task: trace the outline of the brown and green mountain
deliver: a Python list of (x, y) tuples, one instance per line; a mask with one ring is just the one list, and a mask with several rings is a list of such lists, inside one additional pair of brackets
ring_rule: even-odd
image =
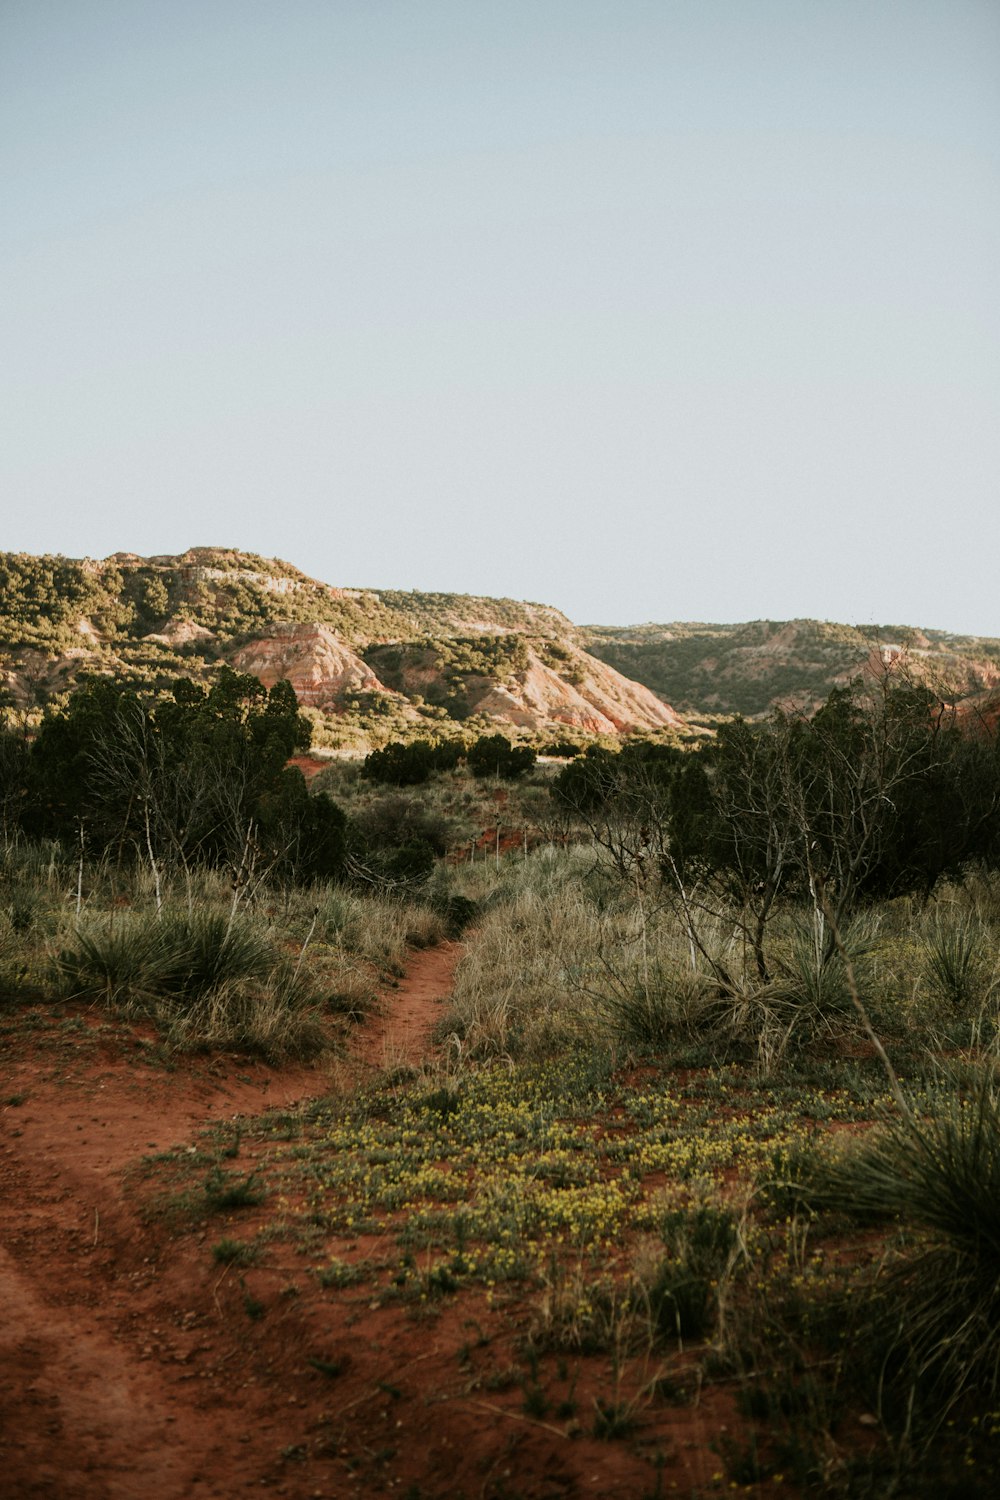
[(991, 693), (1000, 686), (1000, 640), (897, 625), (862, 627), (805, 619), (786, 621), (761, 620), (739, 624), (683, 623), (580, 627), (577, 637), (589, 652), (644, 685), (696, 720), (737, 713), (750, 717), (765, 714), (777, 706), (811, 711), (824, 701), (833, 688), (847, 684), (873, 662), (904, 658), (908, 670), (950, 700)]
[(34, 710), (69, 690), (84, 673), (107, 673), (150, 689), (164, 688), (179, 676), (208, 677), (223, 661), (270, 684), (287, 677), (327, 743), (360, 744), (437, 730), (514, 728), (532, 736), (568, 737), (684, 732), (685, 722), (657, 695), (586, 652), (572, 623), (551, 606), (467, 595), (365, 590), (329, 586), (282, 562), (224, 548), (193, 548), (181, 555), (145, 557), (120, 552), (102, 561), (0, 553), (0, 673), (8, 702)]
[(32, 712), (69, 690), (83, 673), (106, 673), (155, 691), (181, 676), (208, 677), (224, 662), (271, 682), (287, 676), (315, 722), (318, 742), (361, 745), (420, 734), (513, 729), (531, 737), (584, 739), (598, 735), (677, 733), (734, 713), (758, 717), (777, 705), (810, 711), (869, 664), (904, 654), (908, 669), (950, 699), (988, 706), (1000, 686), (1000, 640), (892, 625), (866, 628), (809, 620), (577, 627), (553, 606), (477, 596), (335, 587), (309, 577), (288, 563), (226, 548), (194, 548), (178, 556), (113, 555), (101, 561), (0, 553), (0, 688), (9, 703)]

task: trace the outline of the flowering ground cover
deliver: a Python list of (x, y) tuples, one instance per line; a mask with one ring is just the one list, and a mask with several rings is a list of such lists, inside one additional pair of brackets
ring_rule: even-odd
[[(286, 1298), (311, 1299), (313, 1362), (342, 1372), (353, 1330), (390, 1325), (444, 1338), (471, 1394), (577, 1448), (612, 1443), (621, 1461), (647, 1471), (642, 1493), (740, 1491), (856, 1493), (890, 1478), (900, 1458), (861, 1386), (851, 1390), (852, 1330), (844, 1308), (865, 1289), (892, 1236), (804, 1206), (795, 1185), (800, 1166), (838, 1140), (853, 1138), (892, 1103), (876, 1065), (854, 1065), (847, 1083), (794, 1077), (769, 1088), (734, 1066), (678, 1071), (662, 1065), (615, 1071), (608, 1060), (579, 1055), (555, 1064), (488, 1065), (455, 1073), (410, 1070), (346, 1096), (319, 1099), (245, 1123), (215, 1126), (197, 1145), (147, 1161), (137, 1190), (151, 1213), (182, 1234), (194, 1232), (261, 1320)], [(455, 1399), (425, 1388), (424, 1401)]]

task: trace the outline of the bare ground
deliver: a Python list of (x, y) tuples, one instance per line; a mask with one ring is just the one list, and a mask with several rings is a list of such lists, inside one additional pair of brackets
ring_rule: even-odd
[[(713, 1392), (694, 1406), (663, 1409), (646, 1444), (598, 1442), (578, 1426), (526, 1416), (520, 1390), (504, 1379), (524, 1317), (520, 1304), (488, 1307), (484, 1293), (466, 1292), (423, 1320), (401, 1307), (358, 1299), (357, 1288), (322, 1291), (304, 1276), (291, 1248), (276, 1245), (273, 1261), (245, 1272), (214, 1263), (205, 1229), (179, 1234), (143, 1215), (128, 1182), (144, 1155), (194, 1141), (207, 1123), (252, 1115), (336, 1090), (384, 1065), (415, 1064), (425, 1056), (461, 949), (448, 944), (414, 955), (408, 975), (357, 1037), (348, 1059), (331, 1067), (272, 1068), (234, 1056), (164, 1065), (149, 1033), (107, 1029), (89, 1012), (58, 1022), (40, 1017), (8, 1037), (0, 1084), (0, 1492), (4, 1500), (131, 1500), (135, 1497), (241, 1496), (265, 1490), (297, 1499), (378, 1494), (494, 1500), (547, 1500), (711, 1491), (721, 1464), (709, 1446), (732, 1416), (724, 1398)], [(585, 1371), (577, 1396), (592, 1403)], [(658, 1477), (650, 1463), (655, 1448), (665, 1466)], [(267, 1313), (247, 1316), (250, 1297)]]

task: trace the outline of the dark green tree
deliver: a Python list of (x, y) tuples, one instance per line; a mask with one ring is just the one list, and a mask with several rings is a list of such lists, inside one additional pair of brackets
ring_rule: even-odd
[(74, 695), (65, 710), (46, 715), (30, 757), (30, 830), (67, 838), (82, 829), (91, 848), (119, 859), (129, 854), (149, 860), (158, 881), (162, 867), (207, 864), (230, 868), (238, 895), (263, 879), (328, 877), (340, 871), (345, 855), (346, 819), (327, 797), (310, 798), (300, 772), (287, 766), (291, 755), (309, 746), (310, 728), (287, 681), (266, 690), (256, 678), (224, 668), (210, 689), (183, 678), (175, 684), (170, 698), (146, 704), (133, 691), (107, 679), (95, 679)]
[(516, 747), (500, 733), (489, 736), (481, 736), (468, 750), (466, 758), (470, 770), (475, 777), (482, 778), (492, 776), (502, 779), (513, 780), (531, 770), (536, 762), (536, 752), (529, 747), (523, 746)]

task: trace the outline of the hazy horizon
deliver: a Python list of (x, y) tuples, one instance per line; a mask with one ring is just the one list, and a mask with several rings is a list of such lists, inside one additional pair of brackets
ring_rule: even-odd
[(553, 603), (578, 624), (812, 618), (1000, 636), (994, 561), (1000, 540), (1000, 11), (990, 0), (844, 0), (834, 7), (815, 0), (575, 0), (488, 6), (477, 0), (288, 0), (181, 0), (163, 9), (114, 0), (12, 0), (0, 10), (0, 173), (7, 213), (0, 234), (1, 547), (82, 555), (178, 553), (205, 532), (343, 586), (472, 593)]

